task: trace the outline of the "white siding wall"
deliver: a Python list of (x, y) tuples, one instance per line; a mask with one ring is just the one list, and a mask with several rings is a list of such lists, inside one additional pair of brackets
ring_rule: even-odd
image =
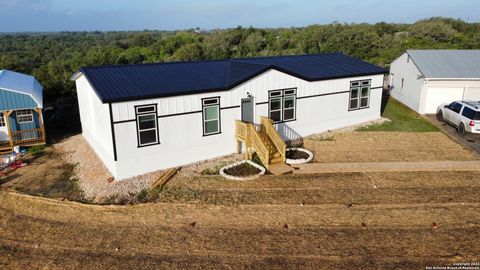
[[(424, 82), (423, 78), (418, 79), (418, 76), (422, 75), (411, 59), (407, 63), (408, 54), (404, 53), (391, 64), (390, 71), (390, 84), (392, 87), (391, 91), (391, 95), (396, 99), (412, 109), (420, 113), (420, 105), (422, 97), (422, 93)], [(404, 80), (404, 84), (402, 89), (402, 77)]]
[(114, 160), (112, 140), (109, 109), (108, 104), (102, 104), (100, 100), (90, 85), (85, 76), (80, 76), (76, 81), (77, 95), (79, 104), (80, 118), (82, 126), (82, 134), (95, 151), (100, 158), (113, 175), (117, 174), (116, 169), (116, 165)]
[[(291, 88), (297, 88), (297, 98), (301, 97), (347, 91), (352, 80), (372, 79), (372, 88), (383, 86), (383, 75), (312, 82), (308, 82), (275, 70), (270, 70), (228, 91), (127, 102), (116, 103), (112, 104), (114, 122), (127, 121), (115, 124), (116, 146), (118, 159), (116, 179), (120, 179), (148, 172), (229, 154), (235, 152), (236, 146), (234, 135), (234, 119), (240, 119), (240, 107), (221, 110), (221, 134), (204, 137), (202, 129), (202, 109), (201, 98), (220, 96), (220, 102), (221, 108), (236, 106), (240, 106), (240, 99), (246, 97), (248, 92), (255, 97), (255, 103), (268, 102), (268, 90)], [(297, 100), (297, 120), (278, 125), (281, 134), (291, 138), (293, 134), (304, 136), (328, 130), (347, 126), (380, 118), (380, 112), (382, 88), (371, 89), (370, 108), (348, 112), (349, 93), (345, 93), (306, 98)], [(160, 144), (151, 146), (138, 148), (134, 105), (158, 104), (158, 112), (159, 116), (199, 111), (197, 113), (158, 118)], [(268, 104), (264, 103), (255, 106), (255, 121), (260, 115), (268, 116)]]

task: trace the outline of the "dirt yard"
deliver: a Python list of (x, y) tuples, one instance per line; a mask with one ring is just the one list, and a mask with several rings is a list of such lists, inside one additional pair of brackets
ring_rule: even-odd
[[(26, 161), (29, 165), (23, 168), (18, 169), (7, 176), (0, 176), (0, 186), (8, 188), (12, 188), (28, 194), (98, 203), (128, 203), (134, 201), (136, 196), (150, 187), (151, 183), (164, 173), (159, 171), (121, 181), (108, 182), (111, 175), (88, 144), (81, 135), (75, 135), (59, 142), (52, 147), (48, 147), (36, 156), (27, 155)], [(345, 131), (317, 136), (312, 136), (304, 140), (305, 147), (315, 153), (313, 162), (358, 162), (381, 161), (422, 161), (445, 160), (475, 160), (479, 157), (469, 150), (454, 142), (440, 132), (423, 133), (385, 132), (364, 132)], [(243, 155), (231, 155), (231, 156), (219, 158), (185, 166), (180, 171), (172, 180), (174, 186), (180, 183), (201, 182), (205, 179), (222, 179), (218, 174), (218, 170), (223, 166), (242, 159)], [(183, 193), (174, 195), (164, 192), (160, 196), (173, 197), (177, 196), (184, 197)], [(191, 196), (196, 196), (186, 191)]]
[(0, 267), (6, 269), (19, 268), (106, 269), (275, 269), (295, 268), (306, 269), (423, 269), (427, 266), (445, 266), (457, 262), (478, 262), (480, 251), (480, 172), (441, 172), (413, 173), (398, 172), (394, 173), (350, 174), (330, 174), (299, 176), (266, 177), (259, 180), (242, 182), (221, 180), (213, 176), (188, 181), (172, 181), (158, 203), (151, 203), (132, 206), (97, 206), (28, 196), (0, 190)]
[[(480, 262), (480, 171), (341, 173), (275, 176), (269, 175), (250, 181), (229, 181), (215, 174), (221, 165), (239, 159), (238, 155), (186, 166), (162, 189), (155, 193), (154, 203), (139, 204), (131, 206), (103, 206), (82, 204), (60, 199), (72, 182), (65, 180), (80, 176), (86, 179), (88, 164), (71, 167), (64, 164), (79, 163), (78, 156), (69, 151), (82, 151), (81, 155), (95, 157), (88, 148), (77, 149), (79, 137), (72, 137), (56, 147), (49, 147), (38, 156), (31, 157), (29, 165), (0, 180), (2, 188), (13, 188), (19, 191), (57, 198), (51, 199), (30, 196), (0, 188), (0, 268), (102, 269), (106, 268), (129, 269), (415, 269), (423, 269), (427, 266), (446, 266), (458, 262)], [(363, 161), (474, 160), (478, 156), (451, 141), (442, 133), (410, 133), (348, 132), (327, 137), (306, 140), (305, 145), (316, 153), (316, 162)], [(107, 175), (100, 173), (98, 179), (100, 190), (108, 186)], [(131, 184), (127, 184), (112, 189), (117, 191)]]
[(440, 132), (343, 132), (333, 132), (316, 136), (312, 136), (304, 140), (304, 147), (310, 150), (314, 153), (314, 162), (377, 162), (400, 161), (424, 161), (447, 160), (473, 160), (478, 159), (478, 156), (466, 148), (454, 142), (444, 134)]

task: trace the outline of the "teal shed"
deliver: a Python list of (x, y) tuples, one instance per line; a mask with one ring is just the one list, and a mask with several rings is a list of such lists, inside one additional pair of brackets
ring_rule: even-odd
[(34, 145), (45, 144), (45, 132), (42, 113), (43, 103), (43, 89), (39, 82), (32, 76), (7, 70), (0, 70), (0, 150), (10, 150), (14, 146), (30, 146)]

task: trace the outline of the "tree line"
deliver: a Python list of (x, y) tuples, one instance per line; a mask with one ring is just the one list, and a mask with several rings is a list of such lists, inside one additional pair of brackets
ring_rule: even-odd
[(480, 23), (470, 23), (457, 19), (435, 17), (408, 24), (382, 23), (370, 24), (357, 24), (333, 23), (325, 25), (314, 25), (306, 27), (266, 29), (237, 27), (232, 29), (205, 31), (194, 29), (177, 31), (99, 32), (18, 33), (12, 34), (0, 34), (0, 69), (8, 69), (34, 75), (44, 87), (45, 102), (50, 103), (62, 98), (75, 97), (74, 83), (69, 80), (70, 76), (82, 66), (117, 64), (132, 64), (171, 61), (180, 61), (245, 57), (302, 54), (313, 54), (325, 52), (340, 52), (386, 67), (407, 49), (480, 49)]

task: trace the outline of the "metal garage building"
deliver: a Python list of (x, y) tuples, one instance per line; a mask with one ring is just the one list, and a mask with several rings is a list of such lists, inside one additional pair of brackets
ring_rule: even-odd
[(390, 77), (391, 95), (398, 100), (414, 110), (421, 114), (430, 114), (435, 113), (438, 105), (456, 100), (480, 100), (480, 50), (408, 50), (391, 64)]

